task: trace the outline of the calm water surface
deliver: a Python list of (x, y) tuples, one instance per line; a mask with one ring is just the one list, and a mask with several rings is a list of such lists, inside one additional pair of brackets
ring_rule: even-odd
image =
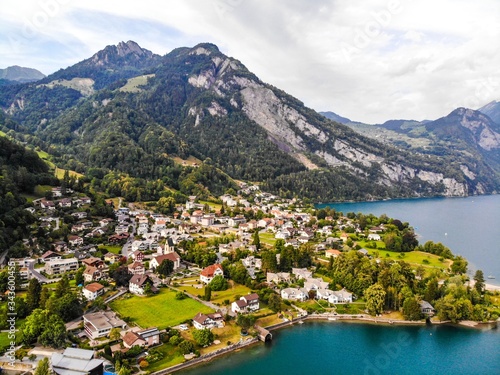
[(261, 344), (226, 356), (204, 365), (182, 372), (181, 375), (219, 375), (232, 374), (243, 375), (276, 374), (293, 375), (316, 374), (368, 374), (372, 375), (381, 374), (500, 374), (500, 333), (498, 329), (481, 331), (465, 328), (441, 326), (414, 327), (400, 326), (382, 326), (366, 324), (333, 322), (308, 322), (304, 324), (273, 332), (274, 339), (271, 344)]
[(440, 198), (396, 200), (376, 202), (344, 203), (335, 203), (319, 205), (318, 207), (330, 206), (345, 214), (350, 212), (379, 215), (384, 214), (408, 223), (415, 228), (420, 243), (424, 243), (429, 240), (442, 243), (451, 249), (454, 254), (464, 256), (469, 262), (471, 273), (478, 269), (483, 270), (485, 276), (491, 275), (497, 277), (486, 281), (490, 283), (500, 285), (500, 195), (460, 198)]
[[(328, 322), (309, 322), (273, 333), (274, 339), (270, 345), (260, 344), (223, 357), (205, 365), (182, 372), (183, 375), (215, 375), (232, 374), (243, 375), (276, 374), (294, 375), (315, 374), (371, 374), (500, 374), (500, 329), (482, 331), (457, 327), (439, 326), (414, 327), (398, 326), (382, 326), (354, 323)], [(500, 195), (462, 198), (438, 198), (356, 203), (328, 204), (338, 211), (372, 213), (378, 216), (382, 214), (408, 222), (416, 229), (420, 243), (430, 240), (443, 243), (455, 253), (467, 257), (471, 270), (482, 269), (485, 275), (495, 275), (496, 279), (487, 282), (498, 284), (500, 280)]]

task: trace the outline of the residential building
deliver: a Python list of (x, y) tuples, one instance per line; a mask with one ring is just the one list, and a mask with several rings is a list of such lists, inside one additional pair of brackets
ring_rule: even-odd
[(327, 249), (329, 250), (325, 250), (325, 257), (328, 258), (336, 258), (342, 253), (338, 250), (334, 249)]
[(420, 300), (422, 301), (419, 301), (420, 309), (421, 313), (426, 315), (428, 316), (432, 316), (435, 314), (435, 310), (432, 305), (428, 302), (424, 300)]
[(82, 292), (85, 297), (88, 301), (92, 301), (103, 294), (104, 294), (104, 286), (96, 282), (94, 282), (83, 287)]
[(207, 314), (199, 313), (193, 318), (193, 324), (196, 329), (202, 329), (221, 328), (224, 326), (224, 322), (223, 315), (220, 313)]
[(86, 335), (91, 339), (96, 339), (102, 337), (106, 337), (113, 328), (126, 329), (127, 325), (123, 320), (119, 319), (113, 311), (98, 311), (100, 312), (91, 313), (83, 315), (84, 325), (84, 330)]
[(83, 277), (85, 281), (86, 282), (90, 282), (97, 281), (101, 279), (103, 275), (101, 269), (91, 266), (86, 266), (86, 267), (83, 273)]
[(159, 344), (160, 342), (160, 331), (155, 327), (144, 330), (138, 331), (131, 331), (127, 332), (123, 338), (123, 343), (126, 348), (130, 348), (137, 345), (143, 347), (147, 347)]
[(206, 284), (210, 283), (215, 276), (223, 276), (224, 272), (221, 264), (215, 264), (207, 267), (202, 270), (200, 274), (200, 281)]
[(238, 300), (232, 303), (231, 308), (234, 313), (242, 313), (253, 312), (259, 310), (260, 306), (259, 301), (259, 297), (257, 293), (253, 293), (242, 297)]
[(136, 261), (129, 265), (128, 264), (128, 269), (130, 274), (135, 275), (140, 275), (145, 274), (145, 268), (142, 262)]
[(157, 293), (158, 289), (157, 288), (153, 286), (153, 282), (149, 277), (149, 276), (142, 274), (136, 274), (130, 279), (129, 284), (129, 291), (134, 294), (139, 295), (145, 295), (146, 293), (146, 285), (149, 284), (153, 293)]
[(308, 297), (308, 291), (303, 288), (286, 288), (282, 290), (281, 291), (281, 295), (282, 299), (287, 300), (305, 301)]
[(56, 275), (64, 273), (69, 271), (73, 271), (77, 270), (79, 266), (78, 263), (78, 259), (74, 258), (69, 258), (67, 259), (57, 259), (49, 260), (45, 262), (45, 272), (50, 275)]

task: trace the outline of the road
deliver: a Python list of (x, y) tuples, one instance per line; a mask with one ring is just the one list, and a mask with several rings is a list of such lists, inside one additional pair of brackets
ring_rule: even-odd
[(40, 283), (49, 283), (56, 282), (60, 279), (48, 279), (48, 278), (44, 276), (34, 268), (35, 260), (32, 260), (27, 262), (28, 264), (28, 268), (31, 274), (36, 278), (37, 278)]

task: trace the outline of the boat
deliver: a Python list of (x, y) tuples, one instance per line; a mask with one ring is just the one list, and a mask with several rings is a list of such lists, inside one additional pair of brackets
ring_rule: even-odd
[(495, 276), (491, 275), (490, 276), (489, 274), (488, 279), (495, 279)]

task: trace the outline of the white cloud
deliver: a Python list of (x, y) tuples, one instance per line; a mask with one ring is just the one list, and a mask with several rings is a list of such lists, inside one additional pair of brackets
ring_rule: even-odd
[(202, 0), (136, 1), (68, 0), (3, 0), (0, 4), (0, 55), (5, 66), (16, 64), (38, 68), (48, 73), (85, 59), (106, 46), (124, 40), (134, 40), (144, 47), (162, 55), (179, 46), (192, 46), (200, 42), (214, 42), (225, 53), (238, 59), (263, 80), (283, 89), (317, 110), (331, 110), (355, 120), (377, 123), (393, 118), (436, 118), (446, 114), (458, 106), (479, 106), (491, 100), (500, 99), (499, 74), (500, 56), (498, 52), (500, 3), (496, 0), (443, 0), (439, 1), (383, 0), (356, 2), (345, 0), (324, 0), (309, 2), (302, 0), (277, 1), (253, 0)]

